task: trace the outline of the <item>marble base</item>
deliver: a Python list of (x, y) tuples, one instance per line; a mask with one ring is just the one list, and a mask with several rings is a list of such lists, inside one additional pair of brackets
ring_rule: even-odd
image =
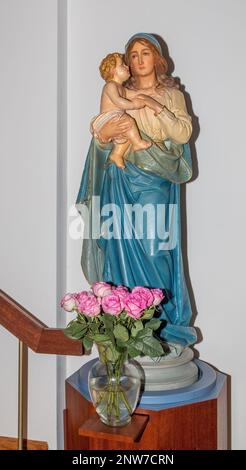
[(190, 348), (186, 348), (178, 357), (171, 357), (168, 355), (156, 361), (148, 357), (141, 357), (135, 359), (138, 364), (141, 377), (143, 391), (160, 391), (177, 389), (188, 386), (194, 383), (198, 380), (198, 367), (193, 361), (194, 353)]

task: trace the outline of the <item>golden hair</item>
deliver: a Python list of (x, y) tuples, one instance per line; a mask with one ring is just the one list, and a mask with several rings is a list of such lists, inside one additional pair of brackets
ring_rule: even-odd
[(110, 53), (102, 60), (99, 67), (100, 73), (102, 77), (105, 81), (107, 81), (113, 78), (113, 69), (116, 67), (117, 63), (117, 58), (119, 58), (123, 59), (123, 54), (117, 53)]
[[(176, 83), (175, 78), (167, 75), (168, 68), (168, 64), (166, 59), (162, 56), (157, 48), (150, 42), (146, 39), (142, 38), (135, 38), (129, 45), (126, 51), (124, 58), (127, 65), (130, 66), (130, 54), (136, 42), (138, 42), (148, 47), (152, 52), (154, 56), (155, 62), (155, 67), (156, 77), (158, 82), (158, 86), (165, 86), (178, 88), (178, 84)], [(126, 85), (127, 87), (132, 89), (134, 88), (135, 78), (132, 76), (127, 80)]]

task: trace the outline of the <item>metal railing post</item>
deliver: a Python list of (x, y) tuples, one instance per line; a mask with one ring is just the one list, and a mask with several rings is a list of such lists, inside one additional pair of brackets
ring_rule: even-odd
[(27, 440), (27, 394), (28, 372), (28, 349), (26, 345), (21, 341), (19, 341), (19, 354), (18, 377), (18, 450), (23, 450), (24, 446), (24, 439)]

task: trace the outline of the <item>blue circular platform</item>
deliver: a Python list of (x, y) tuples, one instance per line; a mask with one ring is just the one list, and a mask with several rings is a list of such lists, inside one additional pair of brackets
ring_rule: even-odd
[[(199, 369), (199, 379), (193, 384), (179, 389), (163, 391), (143, 392), (140, 398), (139, 407), (146, 409), (159, 410), (176, 406), (180, 406), (191, 403), (203, 401), (210, 399), (217, 398), (224, 383), (226, 376), (220, 372), (216, 372), (210, 365), (200, 360), (194, 360)], [(97, 358), (88, 362), (70, 377), (66, 380), (75, 388), (89, 401), (91, 401), (88, 389), (88, 373), (92, 366), (97, 360)]]

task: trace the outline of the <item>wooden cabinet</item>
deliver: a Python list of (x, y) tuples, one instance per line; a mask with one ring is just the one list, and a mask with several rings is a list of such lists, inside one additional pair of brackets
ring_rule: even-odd
[(65, 449), (78, 450), (130, 450), (164, 450), (198, 450), (227, 449), (227, 377), (221, 373), (220, 385), (212, 396), (193, 403), (170, 407), (157, 411), (140, 408), (136, 409), (133, 422), (122, 428), (112, 428), (105, 425), (100, 422), (91, 403), (87, 400), (73, 383), (66, 381), (66, 408), (64, 412)]

